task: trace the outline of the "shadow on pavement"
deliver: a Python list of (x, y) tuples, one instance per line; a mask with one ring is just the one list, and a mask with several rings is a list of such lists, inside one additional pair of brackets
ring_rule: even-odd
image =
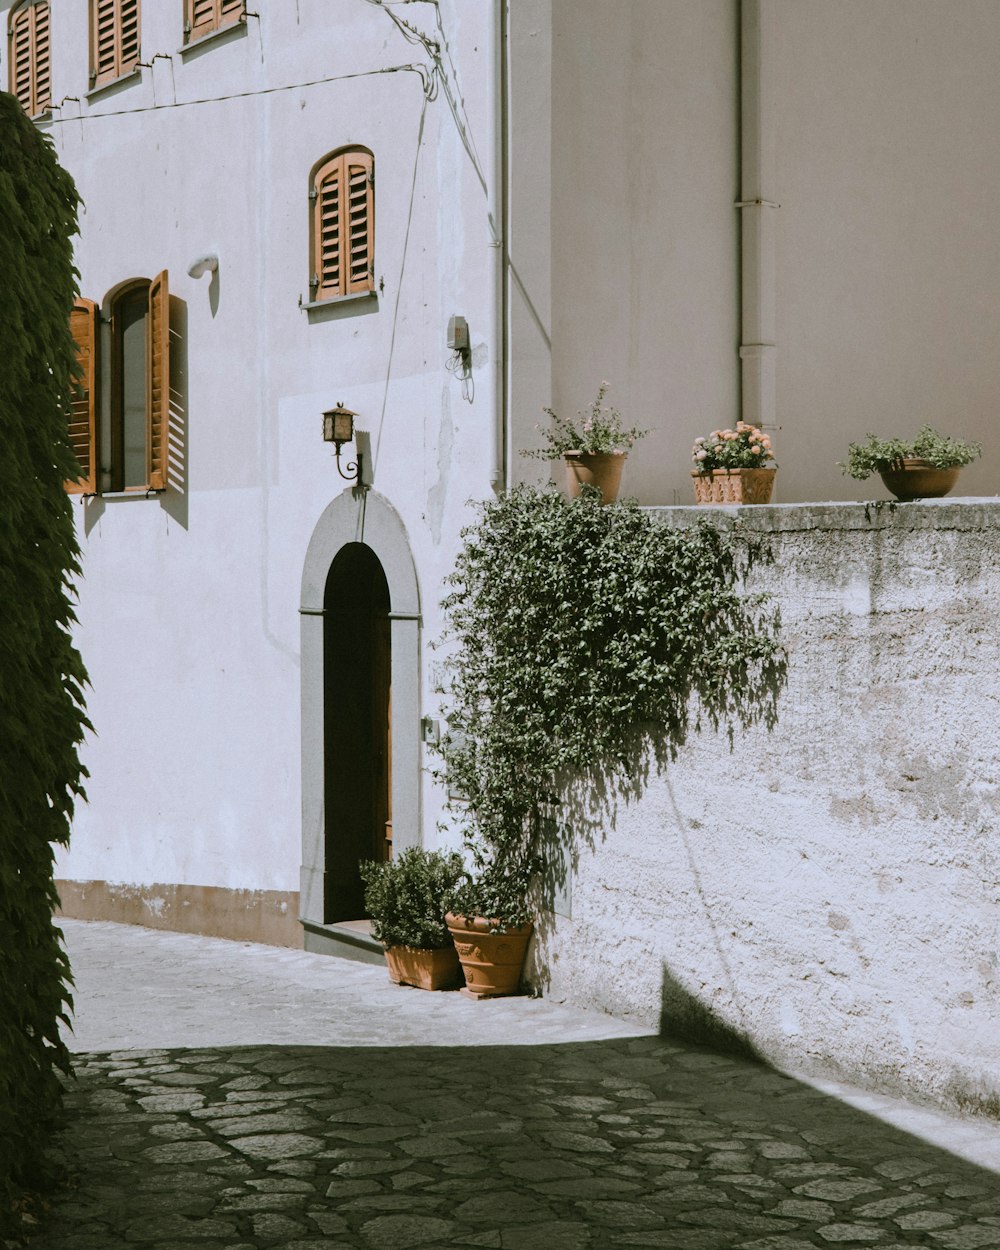
[(494, 1247), (509, 1250), (573, 1250), (644, 1246), (696, 1250), (804, 1250), (816, 1246), (934, 1246), (942, 1250), (1000, 1250), (1000, 1178), (745, 1057), (652, 1037), (557, 1045), (404, 1047), (244, 1047), (219, 1049), (126, 1051), (78, 1056), (66, 1145), (74, 1175), (31, 1244), (34, 1250), (111, 1250), (119, 1247), (312, 1250)]

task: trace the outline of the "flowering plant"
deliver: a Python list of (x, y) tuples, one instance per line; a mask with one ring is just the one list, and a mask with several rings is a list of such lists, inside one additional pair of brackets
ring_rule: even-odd
[(588, 409), (578, 411), (579, 422), (561, 417), (550, 408), (542, 409), (552, 419), (552, 426), (541, 431), (548, 442), (548, 447), (526, 450), (522, 450), (521, 454), (528, 457), (550, 460), (558, 459), (570, 451), (580, 451), (590, 454), (602, 454), (626, 452), (649, 431), (633, 427), (623, 429), (620, 411), (604, 404), (609, 384), (605, 381), (601, 383), (596, 397)]
[(715, 430), (709, 436), (697, 438), (692, 449), (692, 459), (699, 473), (707, 473), (715, 469), (763, 468), (772, 457), (772, 448), (769, 436), (757, 426), (739, 420), (734, 429)]

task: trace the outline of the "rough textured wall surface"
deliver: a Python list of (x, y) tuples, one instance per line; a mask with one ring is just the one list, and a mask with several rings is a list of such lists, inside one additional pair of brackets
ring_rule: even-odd
[[(539, 926), (534, 975), (547, 994), (693, 1035), (746, 1046), (774, 1063), (808, 1073), (833, 1075), (949, 1105), (1000, 1116), (998, 913), (1000, 854), (997, 845), (1000, 699), (997, 644), (1000, 621), (1000, 507), (995, 501), (965, 500), (889, 505), (832, 504), (744, 509), (742, 523), (771, 535), (775, 563), (754, 578), (780, 602), (789, 664), (776, 727), (737, 733), (731, 749), (723, 734), (693, 733), (673, 764), (650, 771), (639, 798), (606, 807), (595, 847), (581, 850), (565, 897)], [(705, 510), (664, 509), (665, 524), (692, 525)], [(731, 524), (737, 509), (712, 512), (718, 524)]]

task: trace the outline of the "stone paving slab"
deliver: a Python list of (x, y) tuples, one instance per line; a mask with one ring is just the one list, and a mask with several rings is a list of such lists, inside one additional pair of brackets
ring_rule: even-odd
[[(94, 1049), (77, 1057), (66, 1142), (74, 1178), (31, 1243), (33, 1250), (393, 1250), (491, 1247), (497, 1250), (602, 1250), (606, 1247), (666, 1247), (678, 1250), (807, 1250), (814, 1247), (934, 1247), (938, 1250), (1000, 1250), (1000, 1176), (838, 1098), (758, 1064), (643, 1034), (619, 1022), (528, 999), (478, 1003), (460, 997), (383, 986), (378, 970), (318, 956), (288, 961), (232, 944), (168, 935), (104, 932), (119, 926), (87, 926), (69, 936), (80, 990), (78, 1028)], [(186, 1036), (176, 1042), (177, 1021), (158, 1016), (158, 961), (167, 955), (167, 986), (189, 981), (188, 993), (169, 998)], [(271, 992), (303, 1008), (297, 1040), (267, 1034), (285, 1027), (269, 1009)], [(239, 986), (253, 994), (267, 1044), (247, 1044), (254, 1009), (239, 1005)], [(326, 996), (308, 1009), (317, 976)], [(357, 1040), (358, 1016), (367, 1023), (366, 1041)], [(246, 979), (255, 959), (261, 977)], [(222, 1002), (219, 977), (230, 980)]]

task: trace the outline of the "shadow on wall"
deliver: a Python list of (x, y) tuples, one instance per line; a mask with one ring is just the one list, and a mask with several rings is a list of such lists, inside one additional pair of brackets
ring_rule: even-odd
[(710, 1005), (693, 995), (673, 974), (665, 962), (662, 971), (662, 980), (659, 1031), (662, 1038), (708, 1046), (719, 1052), (765, 1063), (763, 1055), (752, 1043), (747, 1033), (729, 1023)]
[[(81, 1056), (68, 1098), (72, 1118), (64, 1139), (75, 1186), (57, 1195), (31, 1242), (33, 1250), (59, 1250), (71, 1244), (125, 1245), (137, 1240), (211, 1237), (212, 1245), (280, 1236), (281, 1244), (373, 1246), (481, 1244), (592, 1250), (621, 1246), (726, 1247), (932, 1244), (951, 1250), (1000, 1245), (1000, 1191), (996, 1174), (749, 1059), (646, 1036), (564, 1044), (483, 1046), (235, 1046)], [(1000, 1167), (1000, 1153), (984, 1137), (980, 1156)], [(169, 1097), (147, 1096), (164, 1082)]]

